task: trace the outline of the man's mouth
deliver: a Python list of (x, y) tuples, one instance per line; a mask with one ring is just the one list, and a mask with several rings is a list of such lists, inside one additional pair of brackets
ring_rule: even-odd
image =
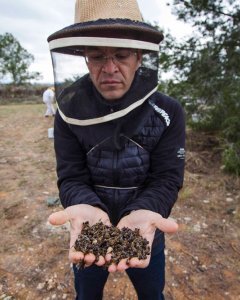
[(105, 80), (101, 82), (101, 85), (114, 85), (121, 84), (121, 82), (116, 80)]

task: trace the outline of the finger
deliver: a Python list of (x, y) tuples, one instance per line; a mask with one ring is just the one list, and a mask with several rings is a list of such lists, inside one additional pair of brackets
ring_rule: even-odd
[(63, 211), (59, 211), (51, 214), (48, 219), (49, 222), (53, 225), (62, 225), (69, 221), (70, 219), (68, 215), (64, 209)]
[(96, 261), (95, 262), (96, 265), (99, 266), (103, 266), (105, 264), (105, 260), (103, 256), (99, 256), (98, 260)]
[(118, 263), (117, 267), (117, 271), (122, 272), (129, 268), (129, 264), (128, 259), (123, 259)]
[(84, 258), (84, 254), (81, 252), (70, 249), (69, 254), (69, 259), (72, 263), (76, 264), (83, 260)]
[(155, 221), (154, 224), (158, 229), (166, 233), (175, 233), (178, 229), (178, 224), (171, 218), (167, 218), (169, 219), (164, 218), (159, 215), (156, 215)]
[(84, 257), (85, 265), (86, 267), (90, 266), (94, 263), (96, 258), (94, 254), (90, 253), (88, 255), (87, 253)]
[(111, 273), (118, 271), (117, 270), (117, 266), (115, 264), (111, 264), (108, 268), (108, 272)]
[(138, 258), (134, 257), (135, 258), (131, 258), (128, 262), (128, 266), (134, 268), (146, 268), (149, 264), (150, 259), (140, 260)]

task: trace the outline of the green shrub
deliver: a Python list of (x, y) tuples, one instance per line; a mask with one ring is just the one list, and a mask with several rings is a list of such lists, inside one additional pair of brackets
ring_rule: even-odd
[(231, 116), (225, 120), (222, 127), (223, 127), (223, 131), (222, 131), (224, 138), (225, 138), (230, 142), (237, 143), (235, 142), (240, 141), (240, 117), (238, 116)]
[(223, 153), (223, 161), (225, 169), (227, 172), (236, 174), (238, 177), (240, 174), (240, 143), (239, 141), (236, 143), (228, 144)]

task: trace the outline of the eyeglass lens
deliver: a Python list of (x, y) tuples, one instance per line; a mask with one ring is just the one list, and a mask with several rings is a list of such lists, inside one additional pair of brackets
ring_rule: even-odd
[(97, 65), (103, 65), (108, 61), (106, 60), (110, 59), (115, 63), (124, 63), (128, 61), (130, 57), (134, 54), (136, 54), (137, 53), (132, 50), (128, 49), (118, 49), (117, 52), (112, 55), (108, 56), (104, 55), (105, 54), (99, 51), (90, 51), (90, 52), (86, 54), (85, 58), (86, 58), (87, 63), (91, 63)]

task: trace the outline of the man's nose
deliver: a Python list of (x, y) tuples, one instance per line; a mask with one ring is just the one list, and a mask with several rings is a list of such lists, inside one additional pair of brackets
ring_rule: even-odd
[(106, 57), (105, 60), (104, 64), (102, 68), (102, 70), (106, 72), (107, 73), (113, 73), (117, 71), (118, 70), (118, 66), (116, 64), (114, 60), (114, 57), (108, 56), (110, 57)]

